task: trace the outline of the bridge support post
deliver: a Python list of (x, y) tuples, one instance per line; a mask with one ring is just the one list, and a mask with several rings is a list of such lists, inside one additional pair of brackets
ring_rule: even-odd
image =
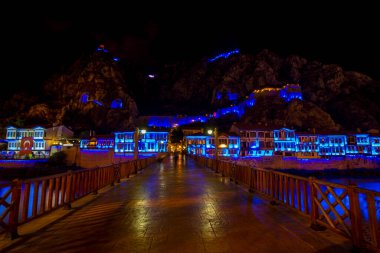
[(11, 206), (12, 204), (11, 210), (9, 214), (9, 230), (11, 239), (13, 240), (19, 237), (18, 230), (18, 220), (20, 203), (21, 187), (21, 181), (17, 179), (14, 179), (12, 183), (12, 189)]

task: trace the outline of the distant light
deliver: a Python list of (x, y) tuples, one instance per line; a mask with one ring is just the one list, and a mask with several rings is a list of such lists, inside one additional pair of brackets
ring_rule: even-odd
[(103, 105), (100, 101), (96, 100), (93, 100), (94, 103), (100, 106), (104, 106)]
[(213, 133), (213, 129), (212, 131), (211, 129), (206, 132), (211, 135)]
[(146, 132), (145, 128), (144, 130), (143, 128), (141, 131), (141, 134), (145, 134)]
[(118, 57), (113, 57), (113, 59), (116, 63), (117, 62), (120, 60)]
[(238, 54), (239, 53), (239, 49), (237, 49), (224, 53), (218, 55), (213, 58), (211, 58), (207, 61), (212, 62), (220, 58), (224, 58), (226, 59), (230, 56), (234, 54)]
[(156, 77), (155, 76), (154, 74), (149, 74), (148, 77), (152, 79)]

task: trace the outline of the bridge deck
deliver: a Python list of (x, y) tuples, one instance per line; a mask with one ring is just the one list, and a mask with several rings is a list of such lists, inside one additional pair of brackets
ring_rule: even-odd
[(183, 159), (176, 162), (169, 159), (162, 164), (154, 164), (135, 177), (118, 185), (99, 195), (87, 205), (81, 207), (43, 229), (38, 230), (10, 246), (6, 251), (13, 252), (179, 252), (183, 253), (188, 252), (346, 252), (350, 245), (347, 240), (329, 231), (317, 232), (310, 229), (308, 219), (281, 206), (272, 206), (265, 200), (220, 177), (207, 169), (197, 167), (193, 161)]

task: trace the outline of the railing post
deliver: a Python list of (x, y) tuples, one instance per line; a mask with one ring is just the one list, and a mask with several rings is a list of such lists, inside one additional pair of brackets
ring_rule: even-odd
[(95, 185), (94, 186), (93, 195), (97, 195), (98, 194), (99, 184), (99, 169), (97, 166), (94, 170), (94, 178), (95, 176), (94, 183)]
[(137, 159), (135, 159), (134, 161), (133, 159), (134, 169), (134, 174), (138, 175), (137, 174), (138, 170), (138, 166)]
[(64, 209), (66, 210), (70, 210), (71, 209), (71, 205), (72, 187), (72, 172), (70, 169), (67, 173), (66, 188), (66, 194), (65, 192), (66, 197), (64, 205)]
[(249, 183), (249, 192), (252, 192), (250, 193), (254, 192), (253, 184), (253, 180), (254, 168), (252, 167), (248, 167), (250, 168)]
[(318, 201), (318, 196), (313, 184), (314, 184), (315, 177), (309, 177), (310, 193), (311, 208), (310, 215), (311, 219), (311, 223), (310, 227), (314, 230), (319, 231), (325, 230), (326, 228), (317, 223), (317, 221), (319, 213), (318, 206), (315, 202), (316, 201)]
[(120, 183), (120, 164), (116, 164), (113, 166), (114, 172), (114, 180), (116, 183)]
[(356, 184), (349, 184), (347, 190), (349, 199), (350, 213), (350, 218), (352, 226), (351, 228), (352, 240), (355, 248), (359, 248), (361, 247), (361, 243), (363, 240), (362, 236), (361, 219), (361, 213), (359, 201), (358, 191), (356, 190), (357, 186)]
[(9, 214), (9, 229), (10, 235), (12, 240), (17, 238), (19, 237), (18, 230), (18, 225), (19, 209), (20, 205), (21, 187), (21, 183), (22, 183), (19, 179), (15, 179), (12, 183), (12, 193), (11, 202), (12, 206), (11, 210)]
[(235, 178), (236, 164), (234, 163), (232, 163), (232, 169), (231, 167), (232, 171), (232, 175), (230, 176), (230, 180), (231, 182), (235, 180), (234, 176)]

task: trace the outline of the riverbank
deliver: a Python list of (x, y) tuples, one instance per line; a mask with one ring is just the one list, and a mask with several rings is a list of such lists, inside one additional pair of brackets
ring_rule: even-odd
[(239, 164), (246, 165), (259, 168), (278, 169), (301, 170), (319, 171), (330, 170), (340, 170), (365, 169), (376, 169), (380, 168), (380, 157), (372, 157), (362, 156), (358, 157), (354, 156), (337, 157), (325, 158), (311, 158), (309, 159), (293, 157), (271, 156), (266, 157), (260, 157), (238, 158), (237, 161)]

